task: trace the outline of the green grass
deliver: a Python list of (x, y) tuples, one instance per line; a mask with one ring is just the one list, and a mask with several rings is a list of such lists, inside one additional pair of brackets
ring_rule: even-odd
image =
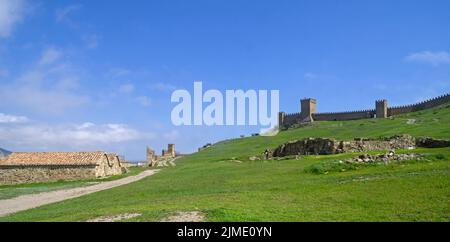
[(12, 198), (23, 195), (39, 193), (72, 188), (92, 185), (101, 182), (114, 180), (137, 174), (144, 170), (144, 168), (138, 167), (132, 167), (128, 169), (130, 172), (121, 175), (113, 176), (108, 177), (103, 179), (91, 179), (85, 180), (65, 181), (61, 181), (42, 183), (21, 184), (15, 185), (0, 185), (0, 200)]
[[(351, 157), (358, 154), (343, 154), (324, 156), (304, 156), (297, 160), (248, 161), (249, 156), (260, 154), (267, 148), (272, 148), (286, 141), (308, 137), (330, 137), (347, 140), (357, 137), (376, 137), (403, 134), (450, 139), (450, 107), (448, 105), (439, 108), (400, 116), (384, 120), (366, 120), (338, 122), (317, 122), (302, 128), (285, 131), (274, 137), (253, 137), (224, 141), (200, 152), (178, 159), (176, 167), (167, 168), (152, 176), (133, 183), (81, 197), (17, 213), (0, 219), (0, 221), (83, 221), (100, 216), (128, 213), (139, 213), (143, 215), (128, 221), (156, 221), (180, 211), (198, 210), (204, 212), (208, 221), (450, 221), (450, 148), (429, 149), (421, 148), (413, 151), (436, 157), (427, 162), (404, 162), (400, 164), (368, 166), (342, 172), (330, 172), (326, 174), (317, 174), (308, 172), (309, 167)], [(416, 119), (415, 124), (407, 124), (407, 119)], [(231, 161), (231, 157), (236, 157), (242, 163)]]

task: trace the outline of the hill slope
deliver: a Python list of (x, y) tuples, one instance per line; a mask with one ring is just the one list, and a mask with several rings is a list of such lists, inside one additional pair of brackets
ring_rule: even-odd
[(206, 220), (213, 221), (414, 221), (418, 220), (433, 221), (450, 221), (450, 208), (447, 203), (450, 190), (450, 148), (430, 149), (418, 149), (413, 151), (427, 154), (429, 160), (421, 162), (409, 162), (387, 165), (375, 165), (325, 174), (314, 174), (307, 171), (309, 167), (333, 160), (350, 157), (357, 154), (344, 154), (324, 156), (311, 156), (303, 157), (299, 160), (261, 161), (249, 161), (247, 157), (260, 153), (266, 148), (272, 148), (286, 141), (308, 137), (332, 137), (345, 140), (357, 137), (371, 137), (388, 136), (396, 134), (410, 134), (414, 136), (427, 136), (450, 139), (450, 104), (438, 108), (409, 114), (383, 120), (365, 120), (334, 122), (317, 122), (308, 126), (283, 132), (274, 137), (251, 137), (220, 142), (205, 150), (180, 159), (176, 167), (164, 169), (158, 174), (135, 183), (75, 199), (23, 212), (0, 219), (8, 221), (83, 221), (101, 216), (128, 213), (139, 213), (143, 215), (130, 220), (137, 221), (158, 221), (180, 211), (199, 211), (205, 214)]
[(11, 155), (11, 152), (4, 149), (0, 148), (0, 159), (5, 157), (9, 155), (10, 153)]

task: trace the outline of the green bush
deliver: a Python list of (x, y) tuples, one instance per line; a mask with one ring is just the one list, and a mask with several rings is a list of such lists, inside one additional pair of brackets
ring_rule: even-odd
[(443, 160), (447, 157), (443, 154), (437, 154), (436, 153), (435, 158), (439, 160)]

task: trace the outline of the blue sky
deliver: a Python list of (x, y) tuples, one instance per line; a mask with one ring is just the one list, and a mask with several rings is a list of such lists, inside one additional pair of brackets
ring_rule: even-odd
[(0, 147), (15, 151), (76, 150), (106, 150), (120, 153), (133, 160), (145, 158), (145, 145), (153, 146), (158, 152), (170, 142), (175, 142), (181, 152), (192, 152), (205, 143), (257, 132), (260, 126), (206, 127), (176, 127), (170, 122), (170, 112), (175, 105), (169, 101), (172, 91), (182, 88), (192, 90), (194, 80), (202, 81), (205, 89), (280, 89), (280, 109), (287, 112), (299, 112), (299, 98), (312, 97), (317, 98), (319, 112), (374, 108), (374, 99), (387, 98), (390, 105), (407, 104), (450, 92), (450, 3), (446, 1), (190, 1), (74, 1), (0, 0)]

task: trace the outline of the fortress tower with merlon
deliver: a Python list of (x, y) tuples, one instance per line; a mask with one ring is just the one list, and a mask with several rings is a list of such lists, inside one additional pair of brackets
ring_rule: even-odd
[(313, 121), (313, 117), (312, 115), (316, 113), (317, 110), (316, 107), (317, 102), (316, 99), (309, 98), (305, 98), (305, 99), (300, 100), (301, 112), (301, 120), (304, 122), (311, 122)]
[(377, 100), (375, 105), (376, 107), (376, 118), (386, 118), (388, 117), (387, 106), (387, 100), (383, 99), (385, 100)]

